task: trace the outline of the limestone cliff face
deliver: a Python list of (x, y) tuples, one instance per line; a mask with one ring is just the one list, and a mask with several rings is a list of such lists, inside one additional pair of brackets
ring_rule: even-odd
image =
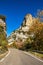
[(24, 31), (28, 31), (30, 27), (33, 23), (33, 18), (31, 14), (27, 14), (24, 18), (23, 22), (21, 26), (22, 30)]
[(27, 14), (25, 17), (26, 23), (27, 26), (31, 26), (33, 19), (32, 20), (32, 15), (31, 14)]
[(32, 22), (33, 22), (33, 18), (31, 14), (27, 14), (24, 18), (22, 25), (25, 26), (31, 26)]
[[(29, 35), (27, 33), (29, 30), (30, 26), (33, 26), (31, 25), (35, 22), (33, 22), (33, 18), (31, 14), (27, 14), (24, 18), (23, 22), (20, 27), (21, 28), (17, 29), (14, 33), (13, 31), (13, 35), (12, 33), (10, 37), (12, 36), (12, 38), (14, 38), (16, 40), (20, 40), (24, 41)], [(13, 40), (12, 39), (12, 41), (13, 41)]]

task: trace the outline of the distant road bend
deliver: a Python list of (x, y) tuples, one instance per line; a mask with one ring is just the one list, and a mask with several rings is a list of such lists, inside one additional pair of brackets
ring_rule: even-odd
[(29, 55), (27, 55), (22, 51), (15, 49), (8, 49), (10, 50), (10, 54), (1, 62), (0, 61), (0, 65), (43, 65), (43, 62), (40, 61), (36, 59)]

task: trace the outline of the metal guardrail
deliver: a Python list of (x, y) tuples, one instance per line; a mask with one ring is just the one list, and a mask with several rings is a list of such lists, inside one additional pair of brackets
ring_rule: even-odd
[(43, 54), (43, 51), (33, 50), (33, 52), (37, 52), (38, 53)]

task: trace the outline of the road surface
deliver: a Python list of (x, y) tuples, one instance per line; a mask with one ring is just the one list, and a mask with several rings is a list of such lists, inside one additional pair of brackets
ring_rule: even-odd
[(9, 55), (1, 62), (0, 61), (0, 65), (43, 65), (43, 62), (40, 61), (36, 59), (29, 55), (27, 55), (22, 51), (15, 49), (9, 49), (10, 51)]

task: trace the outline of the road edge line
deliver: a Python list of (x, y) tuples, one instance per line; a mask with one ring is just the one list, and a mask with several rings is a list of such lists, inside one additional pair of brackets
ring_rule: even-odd
[(43, 62), (43, 60), (40, 59), (30, 53), (26, 52), (23, 52), (28, 55), (29, 55), (34, 58), (42, 62)]
[(7, 55), (5, 57), (0, 60), (1, 63), (10, 53), (10, 50)]

